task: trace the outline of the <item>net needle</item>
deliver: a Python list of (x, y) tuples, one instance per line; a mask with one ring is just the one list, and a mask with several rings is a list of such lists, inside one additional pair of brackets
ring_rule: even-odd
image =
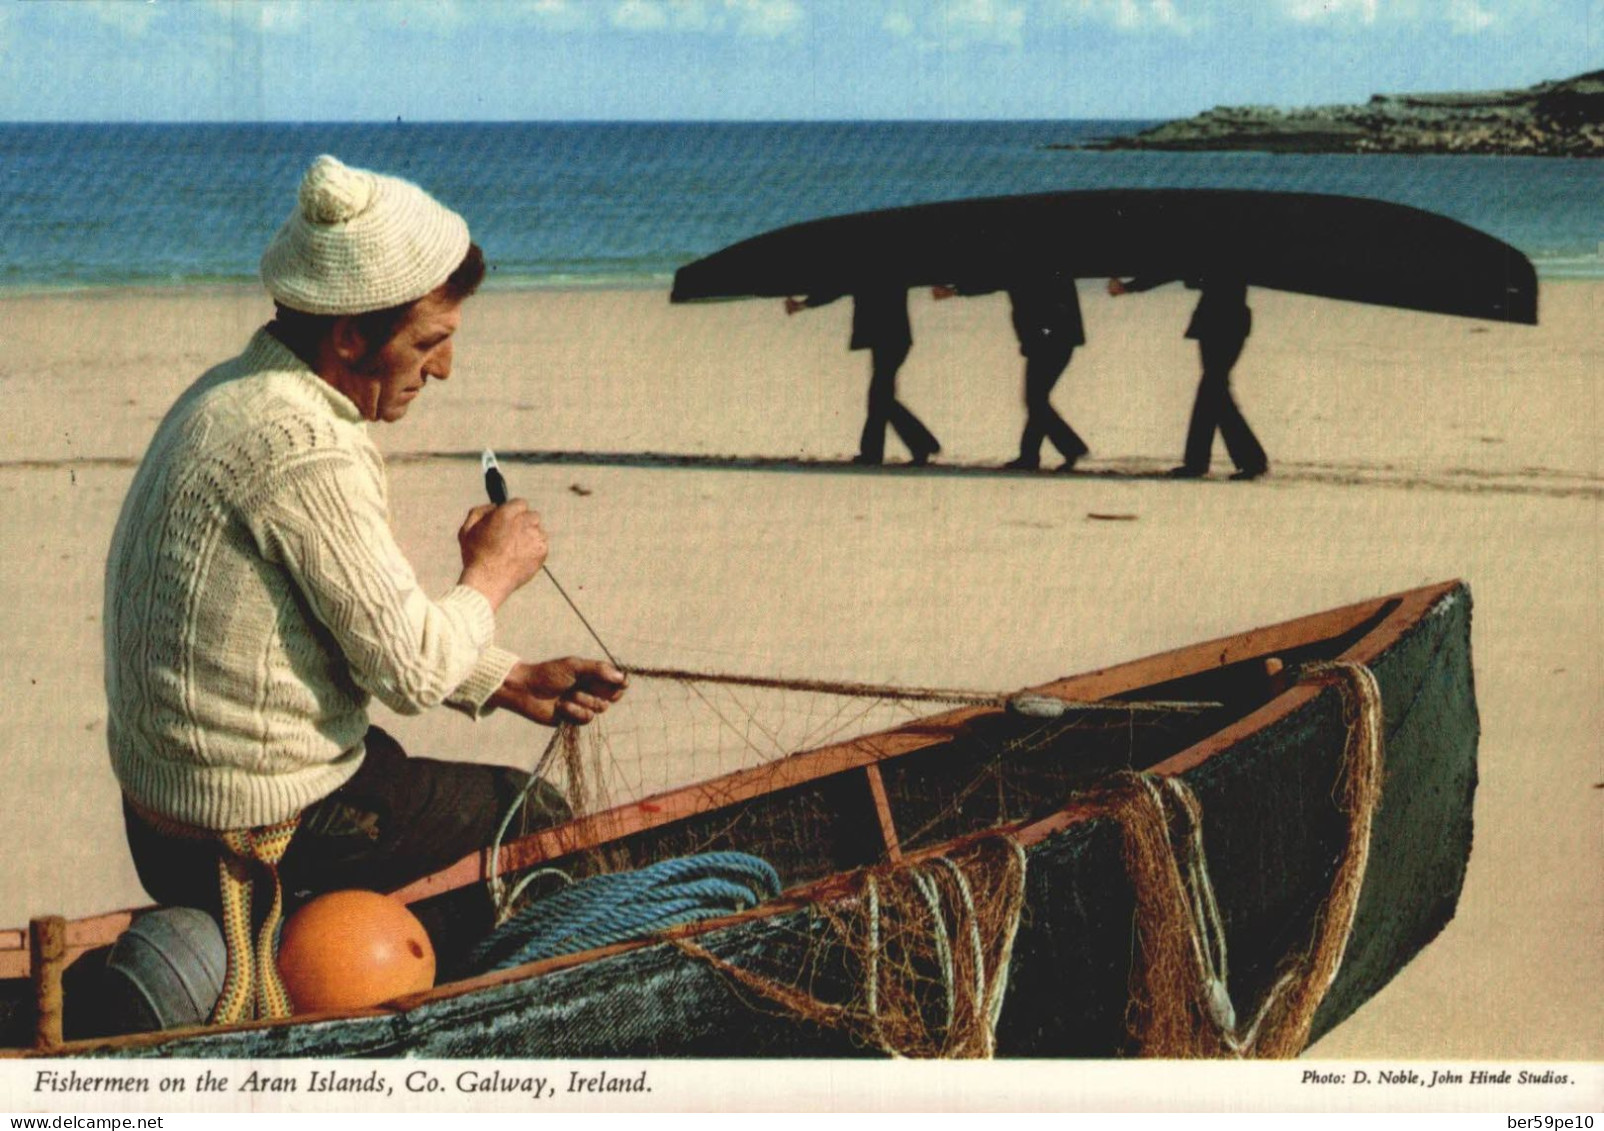
[[(487, 495), (492, 505), (502, 506), (508, 499), (507, 485), (494, 452), (488, 448), (482, 452), (481, 463)], [(543, 564), (542, 570), (609, 661), (622, 672), (623, 667), (550, 569)]]

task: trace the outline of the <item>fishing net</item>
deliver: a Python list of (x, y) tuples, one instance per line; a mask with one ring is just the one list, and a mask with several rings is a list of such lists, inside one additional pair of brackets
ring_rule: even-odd
[(1001, 703), (999, 695), (978, 691), (909, 689), (840, 682), (788, 680), (631, 668), (629, 693), (591, 726), (563, 729), (556, 757), (550, 759), (551, 780), (561, 788), (578, 816), (649, 797), (681, 785), (703, 782), (827, 746), (893, 729), (947, 706)]
[(1022, 914), (1026, 866), (1024, 849), (1007, 836), (995, 836), (943, 855), (862, 870), (845, 878), (842, 892), (813, 904), (819, 955), (829, 955), (831, 977), (781, 979), (719, 958), (691, 939), (677, 940), (679, 949), (720, 971), (756, 1005), (796, 1019), (843, 1032), (858, 1046), (891, 1056), (918, 1058), (987, 1058), (993, 1055), (1012, 953)]
[[(642, 866), (667, 857), (718, 851), (753, 852), (771, 861), (790, 886), (894, 859), (893, 847), (906, 853), (1049, 813), (1071, 792), (1116, 769), (1156, 760), (1184, 747), (1218, 709), (1218, 703), (1052, 703), (1045, 716), (993, 693), (779, 680), (635, 669), (629, 694), (588, 727), (559, 729), (535, 771), (562, 791), (577, 818), (601, 814), (584, 839), (606, 844), (551, 863), (572, 876)], [(799, 773), (797, 756), (827, 747), (836, 770)]]
[[(570, 878), (625, 871), (696, 853), (751, 852), (772, 863), (790, 890), (809, 883), (807, 937), (756, 962), (727, 962), (691, 937), (674, 936), (674, 946), (724, 975), (753, 1007), (842, 1033), (864, 1049), (902, 1057), (992, 1056), (1025, 889), (1026, 857), (1010, 830), (1068, 806), (1083, 820), (1109, 819), (1120, 830), (1127, 879), (1136, 896), (1131, 920), (1128, 1031), (1131, 1051), (1151, 1056), (1293, 1055), (1306, 1043), (1311, 1018), (1340, 963), (1364, 866), (1362, 850), (1379, 790), (1379, 699), (1369, 675), (1331, 668), (1348, 701), (1351, 749), (1341, 760), (1336, 795), (1350, 824), (1349, 847), (1309, 941), (1296, 950), (1273, 988), (1247, 1021), (1239, 1023), (1229, 992), (1224, 933), (1203, 849), (1201, 805), (1182, 781), (1142, 772), (1218, 727), (1223, 704), (1212, 700), (1071, 704), (1040, 715), (987, 694), (745, 679), (677, 672), (631, 672), (631, 694), (590, 727), (560, 729), (538, 771), (562, 788), (578, 816), (595, 815), (601, 837), (545, 865)], [(830, 745), (843, 746), (838, 770), (785, 777), (786, 760)], [(691, 791), (663, 792), (685, 782), (699, 783)], [(628, 809), (634, 824), (610, 827)], [(766, 776), (736, 773), (767, 766)]]
[[(589, 727), (559, 729), (536, 772), (563, 790), (577, 817), (635, 810), (640, 828), (548, 862), (536, 873), (584, 883), (587, 876), (651, 867), (664, 860), (731, 851), (755, 853), (773, 864), (789, 887), (828, 879), (832, 889), (811, 903), (811, 935), (794, 948), (778, 948), (770, 966), (729, 966), (687, 939), (680, 944), (734, 979), (757, 1009), (784, 1009), (797, 1018), (838, 1030), (866, 1049), (904, 1056), (990, 1056), (1023, 898), (1025, 854), (1007, 835), (975, 836), (1008, 828), (1057, 808), (1070, 793), (1137, 759), (1155, 759), (1188, 743), (1217, 703), (1007, 703), (995, 693), (759, 679), (636, 669), (628, 696)], [(784, 764), (801, 752), (845, 745), (841, 770), (788, 783)], [(694, 781), (689, 820), (659, 808), (685, 802), (665, 790)], [(501, 892), (506, 918), (517, 912), (519, 888)], [(962, 849), (924, 853), (955, 838), (967, 838)], [(755, 766), (769, 769), (752, 785)], [(918, 748), (916, 757), (886, 757)]]

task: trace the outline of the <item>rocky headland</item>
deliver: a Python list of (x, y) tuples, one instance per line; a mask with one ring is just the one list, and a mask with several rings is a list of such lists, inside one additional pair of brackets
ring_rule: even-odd
[(1189, 119), (1165, 123), (1131, 136), (1103, 139), (1095, 149), (1254, 150), (1287, 153), (1480, 154), (1490, 155), (1604, 157), (1604, 69), (1567, 79), (1516, 90), (1425, 94), (1375, 95), (1365, 104), (1286, 109), (1252, 106), (1214, 108)]

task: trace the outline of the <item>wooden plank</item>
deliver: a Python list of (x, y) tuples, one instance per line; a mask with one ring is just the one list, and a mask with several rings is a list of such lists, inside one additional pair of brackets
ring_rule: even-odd
[[(68, 967), (85, 952), (113, 943), (127, 928), (136, 916), (152, 908), (142, 908), (118, 911), (78, 920), (69, 920), (66, 925), (66, 954), (65, 963)], [(28, 932), (20, 929), (0, 931), (0, 979), (28, 978), (32, 969)]]
[[(1304, 682), (1199, 742), (1152, 767), (1152, 773), (1171, 775), (1180, 774), (1241, 741), (1247, 736), (1306, 703), (1321, 691), (1323, 684)], [(1418, 590), (1404, 596), (1390, 616), (1357, 641), (1337, 658), (1368, 665), (1394, 645), (1405, 630), (1420, 620), (1453, 586), (1446, 586), (1428, 590)]]
[(892, 864), (902, 861), (902, 853), (899, 839), (895, 827), (891, 806), (878, 765), (873, 764), (863, 767), (885, 847), (886, 857)]
[(67, 922), (62, 916), (45, 916), (32, 919), (29, 930), (30, 948), (36, 1016), (34, 1046), (40, 1050), (51, 1050), (63, 1044), (64, 1003), (62, 981), (67, 949)]

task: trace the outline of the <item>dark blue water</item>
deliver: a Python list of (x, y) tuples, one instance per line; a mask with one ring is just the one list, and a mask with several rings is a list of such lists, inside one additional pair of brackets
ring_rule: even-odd
[(202, 282), (253, 279), (261, 250), (288, 211), (304, 167), (320, 152), (415, 180), (463, 213), (493, 262), (495, 283), (665, 283), (677, 266), (731, 242), (786, 223), (862, 209), (974, 196), (1105, 187), (1227, 187), (1339, 193), (1382, 198), (1441, 212), (1502, 238), (1527, 253), (1545, 276), (1604, 276), (1604, 162), (1556, 159), (1099, 152), (1048, 148), (1137, 129), (1147, 123), (1075, 122), (896, 123), (0, 125), (0, 286), (7, 289)]

